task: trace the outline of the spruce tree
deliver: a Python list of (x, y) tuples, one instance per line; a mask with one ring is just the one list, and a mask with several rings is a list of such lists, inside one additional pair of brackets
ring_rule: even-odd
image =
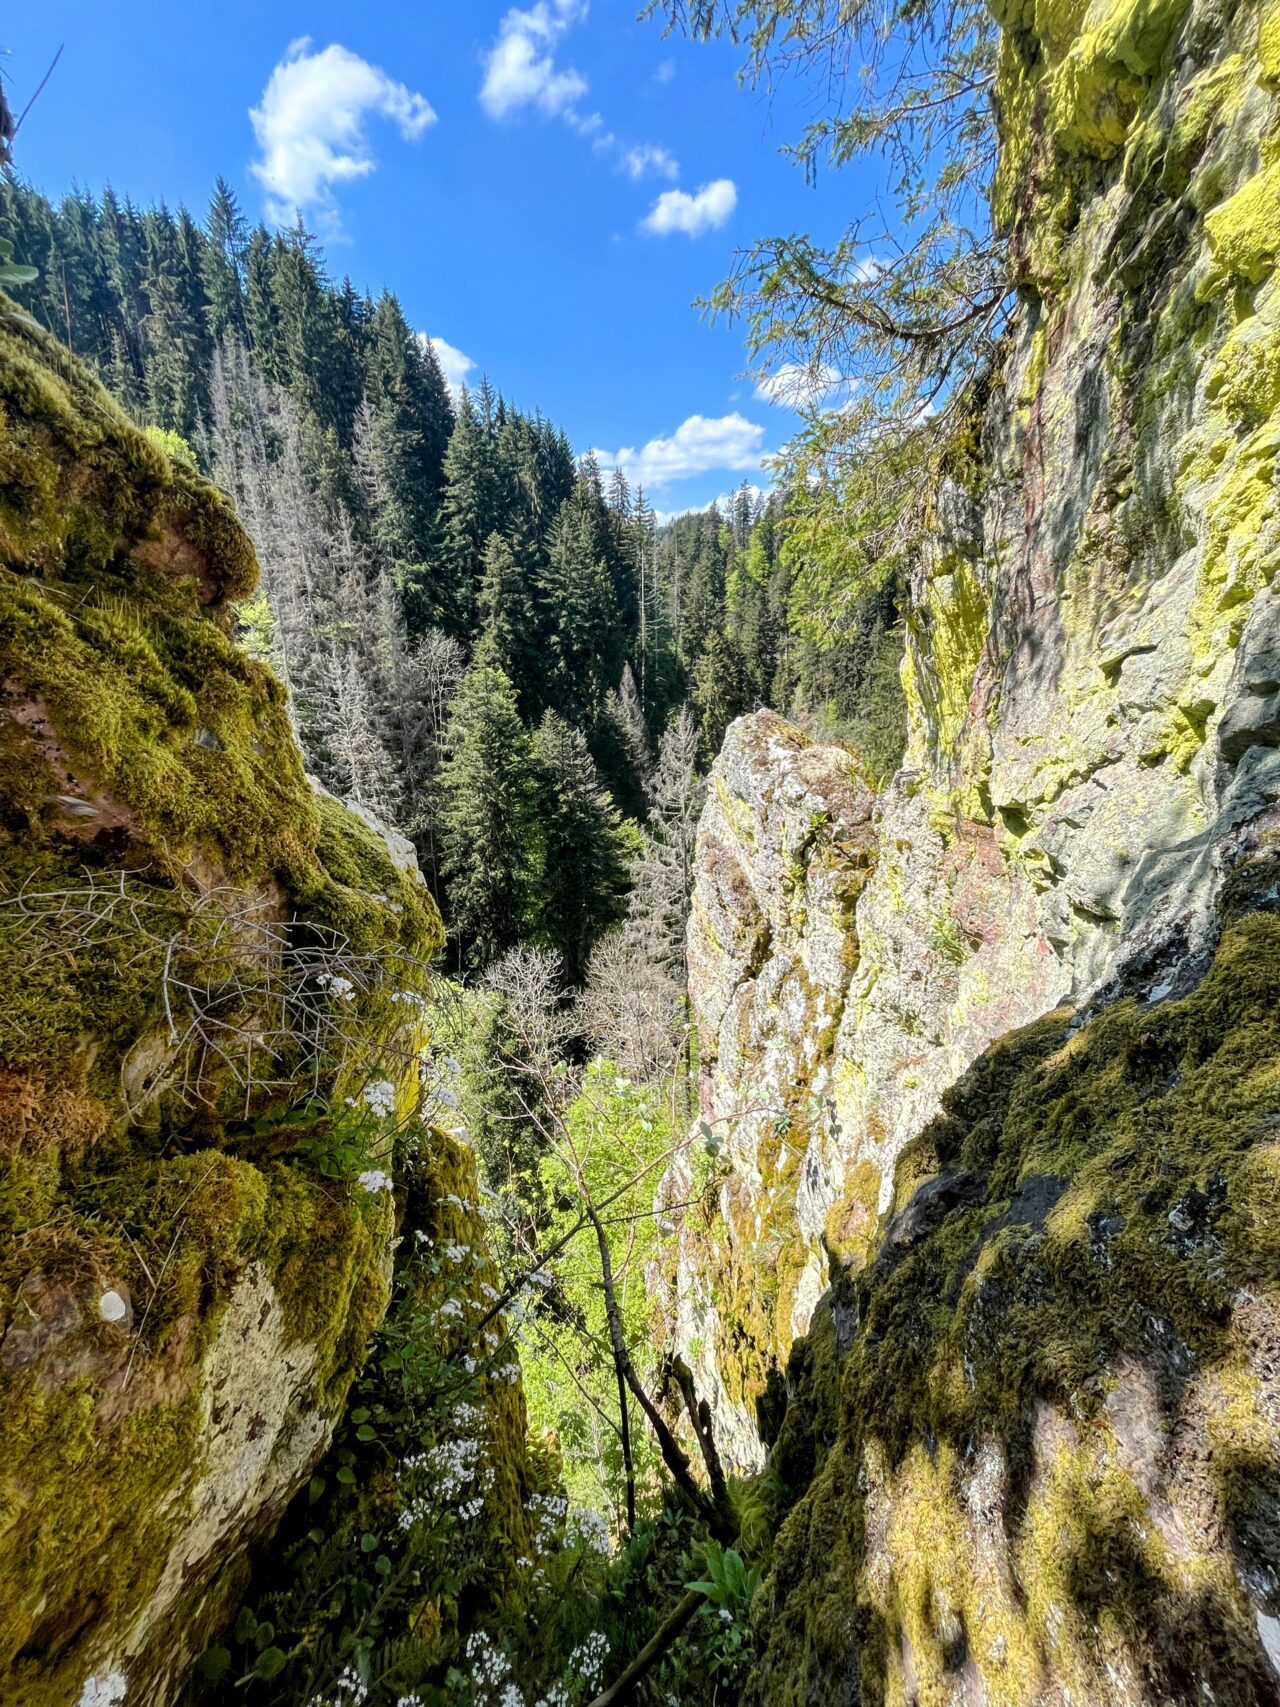
[(465, 964), (483, 966), (519, 942), (533, 923), (541, 862), (536, 817), (537, 784), (527, 738), (519, 717), (513, 688), (501, 670), (479, 663), (467, 673), (453, 707), (446, 736), (447, 758), (436, 781), (435, 794), (442, 847), (448, 917)]
[(508, 542), (499, 533), (492, 533), (486, 545), (478, 601), (480, 628), (476, 657), (502, 670), (514, 687), (522, 715), (529, 717), (539, 708), (542, 671), (537, 642), (533, 604), (526, 578)]
[(412, 333), (395, 298), (385, 292), (375, 307), (367, 329), (366, 399), (368, 408), (369, 456), (379, 499), (373, 534), (391, 562), (410, 566), (425, 565), (431, 552), (444, 478), (445, 456), (453, 426), (453, 409), (435, 356)]
[(600, 933), (623, 917), (630, 856), (635, 852), (636, 836), (628, 834), (600, 778), (583, 734), (549, 709), (533, 737), (533, 757), (538, 783), (538, 817), (541, 829), (543, 867), (539, 896), (543, 934), (559, 950), (567, 978), (576, 985), (584, 977), (592, 946)]
[(206, 223), (206, 240), (202, 261), (208, 332), (213, 343), (217, 344), (230, 334), (242, 337), (246, 334), (243, 276), (248, 238), (246, 224), (235, 195), (224, 178), (216, 179)]
[(552, 703), (573, 723), (589, 729), (601, 714), (607, 690), (613, 686), (621, 672), (623, 650), (613, 582), (600, 551), (594, 491), (589, 481), (584, 481), (559, 516), (552, 532), (546, 568), (542, 575), (540, 590), (552, 674)]

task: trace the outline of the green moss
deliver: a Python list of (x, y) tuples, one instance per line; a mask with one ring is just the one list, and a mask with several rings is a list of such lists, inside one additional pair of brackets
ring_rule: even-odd
[(1258, 53), (1262, 81), (1266, 87), (1273, 89), (1280, 85), (1280, 7), (1273, 3), (1263, 14), (1259, 28)]
[[(1264, 1666), (1230, 1559), (1219, 1549), (1182, 1557), (1157, 1523), (1109, 1433), (1109, 1394), (1128, 1369), (1151, 1370), (1156, 1409), (1176, 1403), (1178, 1367), (1207, 1371), (1225, 1398), (1211, 1407), (1220, 1452), (1278, 1470), (1235, 1312), (1273, 1286), (1280, 1249), (1280, 1158), (1273, 1127), (1280, 1096), (1280, 916), (1248, 912), (1227, 926), (1209, 972), (1190, 996), (1154, 1007), (1126, 999), (1084, 1023), (1056, 1013), (992, 1047), (944, 1100), (945, 1112), (901, 1159), (895, 1213), (939, 1168), (962, 1168), (982, 1181), (982, 1193), (836, 1289), (858, 1330), (841, 1363), (822, 1323), (794, 1352), (788, 1382), (795, 1396), (772, 1457), (783, 1483), (810, 1485), (781, 1528), (766, 1605), (762, 1663), (752, 1699), (798, 1703), (847, 1673), (851, 1647), (859, 1656), (866, 1699), (898, 1699), (903, 1638), (909, 1643), (921, 1700), (943, 1699), (952, 1662), (946, 1630), (965, 1630), (989, 1700), (1034, 1701), (1049, 1672), (1087, 1694), (1110, 1628), (1175, 1698), (1184, 1674), (1206, 1678), (1220, 1703), (1252, 1701)], [(998, 1444), (1015, 1502), (1004, 1509), (1022, 1597), (976, 1555), (963, 1482), (984, 1442)], [(1056, 1450), (1041, 1439), (1031, 1476), (1032, 1419), (1047, 1405), (1062, 1417)], [(1202, 1497), (1245, 1510), (1249, 1502), (1210, 1476)], [(1270, 893), (1275, 860), (1261, 855), (1254, 895)], [(877, 1535), (874, 1569), (863, 1550), (870, 1526)]]
[[(25, 1707), (62, 1707), (144, 1613), (183, 1527), (214, 1429), (208, 1367), (231, 1302), (251, 1282), (292, 1360), (300, 1410), (335, 1416), (387, 1306), (393, 1206), (314, 1172), (296, 1150), (329, 1101), (338, 1110), (405, 1019), (392, 994), (422, 984), (421, 962), (443, 946), (440, 917), (423, 886), (397, 867), (381, 838), (306, 781), (281, 684), (228, 638), (229, 602), (253, 589), (257, 563), (228, 499), (198, 476), (180, 447), (138, 432), (65, 351), (0, 298), (0, 670), (7, 691), (0, 723), (0, 1455), (0, 1526), (12, 1559), (0, 1600), (0, 1695)], [(318, 1057), (309, 1037), (285, 1038), (266, 1084), (245, 1081), (239, 1063), (182, 1035), (166, 1002), (165, 969), (204, 980), (220, 1017), (252, 1038), (276, 970), (244, 951), (254, 908), (302, 947), (318, 938), (375, 960), (382, 973), (353, 995), (342, 1041)], [(184, 1585), (183, 1616), (199, 1626), (218, 1613), (202, 1601), (234, 1542)], [(108, 1287), (133, 1299), (129, 1330), (102, 1322), (96, 1305)], [(417, 1082), (405, 1049), (378, 1073)], [(244, 1512), (245, 1538), (275, 1513)]]
[(1280, 164), (1274, 144), (1264, 147), (1262, 167), (1233, 194), (1205, 217), (1205, 230), (1214, 263), (1200, 286), (1201, 294), (1206, 296), (1226, 282), (1241, 280), (1257, 285), (1273, 272), (1280, 249)]
[(913, 718), (923, 720), (942, 762), (954, 752), (956, 743), (966, 723), (978, 665), (988, 634), (991, 612), (974, 564), (961, 553), (950, 553), (930, 578), (924, 600), (908, 617), (916, 645), (908, 651), (928, 660), (927, 669), (915, 662), (904, 678)]

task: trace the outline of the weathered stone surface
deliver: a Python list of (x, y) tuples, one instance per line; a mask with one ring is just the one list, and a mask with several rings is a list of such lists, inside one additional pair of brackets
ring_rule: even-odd
[[(390, 1197), (327, 1178), (298, 1148), (316, 1133), (285, 1118), (322, 1095), (359, 1090), (388, 1026), (388, 1000), (369, 970), (396, 955), (398, 989), (444, 941), (440, 919), (405, 845), (308, 786), (280, 684), (231, 642), (230, 602), (252, 589), (257, 563), (227, 499), (139, 433), (67, 352), (0, 296), (0, 397), (5, 463), (0, 505), (0, 1532), (0, 1696), (8, 1707), (167, 1703), (243, 1587), (249, 1546), (271, 1529), (326, 1443), (389, 1298), (395, 1215)], [(329, 959), (294, 958), (289, 935), (310, 929)], [(329, 990), (342, 1021), (323, 1033), (321, 966), (331, 966)], [(367, 975), (338, 981), (349, 954)]]
[[(1280, 789), (1280, 513), (1275, 482), (1280, 441), (1280, 288), (1271, 236), (1275, 95), (1258, 62), (1259, 9), (1245, 6), (1228, 23), (1204, 0), (1190, 6), (1157, 5), (1142, 30), (1127, 10), (1060, 31), (1037, 14), (1007, 18), (1000, 100), (1020, 117), (1006, 139), (1001, 183), (1023, 185), (1008, 204), (1024, 290), (1006, 362), (978, 424), (983, 477), (971, 492), (949, 481), (935, 497), (933, 533), (911, 576), (904, 666), (910, 737), (903, 768), (874, 803), (856, 795), (856, 846), (849, 845), (851, 759), (761, 712), (734, 725), (712, 776), (689, 933), (691, 989), (702, 1041), (704, 1118), (725, 1142), (715, 1235), (684, 1229), (671, 1313), (731, 1458), (746, 1467), (762, 1461), (753, 1412), (836, 1268), (865, 1262), (879, 1217), (892, 1206), (896, 1158), (936, 1111), (942, 1094), (995, 1039), (1066, 1002), (1085, 1006), (1102, 993), (1183, 991), (1210, 948), (1224, 873), (1274, 829)], [(775, 801), (789, 789), (815, 821), (838, 826), (801, 877), (792, 863), (798, 830)], [(1033, 132), (1025, 118), (1037, 100), (1049, 119)]]

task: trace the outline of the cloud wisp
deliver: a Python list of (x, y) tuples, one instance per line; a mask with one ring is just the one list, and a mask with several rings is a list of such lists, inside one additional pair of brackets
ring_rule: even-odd
[(659, 196), (648, 214), (641, 223), (641, 229), (652, 234), (662, 236), (680, 233), (696, 237), (709, 230), (723, 226), (732, 215), (737, 205), (737, 189), (732, 179), (722, 178), (701, 186), (694, 195), (679, 189), (666, 190)]
[(293, 40), (271, 74), (259, 104), (249, 114), (261, 154), (250, 168), (267, 193), (267, 216), (275, 223), (286, 223), (299, 212), (316, 214), (332, 236), (339, 226), (334, 188), (369, 175), (377, 168), (366, 128), (370, 115), (390, 121), (406, 141), (416, 141), (438, 117), (426, 98), (338, 43), (315, 51), (310, 37)]
[(831, 364), (786, 363), (774, 373), (760, 378), (754, 389), (754, 397), (759, 401), (796, 410), (824, 406), (849, 385), (845, 377)]
[(634, 181), (638, 182), (647, 177), (662, 177), (674, 182), (679, 175), (679, 163), (668, 149), (659, 145), (645, 144), (630, 148), (622, 155), (621, 166)]
[(621, 468), (631, 482), (653, 490), (686, 478), (716, 470), (758, 472), (764, 460), (765, 428), (746, 419), (740, 412), (721, 417), (689, 416), (671, 435), (655, 437), (639, 448), (626, 447), (614, 452), (598, 449), (591, 452), (604, 469)]
[(470, 377), (478, 366), (475, 361), (442, 337), (433, 337), (420, 332), (416, 337), (425, 345), (430, 344), (451, 393), (455, 399), (459, 396), (463, 387), (470, 383)]
[(587, 14), (583, 0), (540, 0), (528, 9), (512, 8), (501, 21), (498, 36), (487, 54), (479, 99), (489, 116), (503, 120), (530, 106), (549, 116), (564, 116), (577, 126), (587, 123), (576, 113), (576, 104), (588, 91), (588, 81), (574, 67), (558, 67), (554, 52), (566, 31)]

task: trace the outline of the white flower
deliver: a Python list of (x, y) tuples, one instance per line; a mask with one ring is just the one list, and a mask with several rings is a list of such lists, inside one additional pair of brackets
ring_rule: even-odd
[(439, 1306), (439, 1315), (447, 1319), (460, 1319), (463, 1313), (461, 1303), (457, 1300), (449, 1297)]
[(116, 1289), (109, 1289), (100, 1296), (98, 1307), (100, 1317), (105, 1321), (115, 1323), (122, 1321), (128, 1313), (128, 1306), (123, 1296)]
[(451, 1109), (457, 1109), (460, 1101), (454, 1092), (442, 1089), (435, 1092), (436, 1100), (440, 1106)]
[(362, 1099), (375, 1115), (382, 1117), (388, 1116), (394, 1112), (396, 1095), (394, 1086), (387, 1080), (370, 1081), (362, 1093)]
[(320, 988), (340, 1000), (349, 1001), (354, 1000), (354, 985), (350, 979), (328, 972), (321, 972), (316, 975), (316, 981)]
[(382, 1170), (371, 1169), (363, 1172), (358, 1176), (357, 1184), (367, 1192), (372, 1194), (382, 1191), (391, 1191), (393, 1187), (393, 1181), (390, 1175)]

